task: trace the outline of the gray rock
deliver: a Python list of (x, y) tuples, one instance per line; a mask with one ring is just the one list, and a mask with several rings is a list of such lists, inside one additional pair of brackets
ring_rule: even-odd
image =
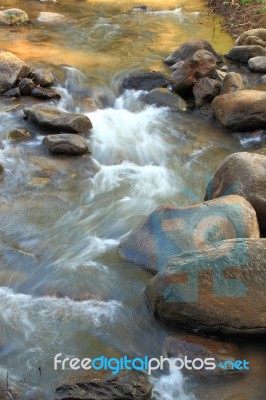
[(175, 93), (171, 92), (166, 88), (160, 88), (158, 89), (154, 89), (147, 94), (144, 99), (144, 101), (148, 104), (152, 105), (156, 105), (159, 107), (167, 107), (174, 111), (185, 111), (187, 107), (187, 105), (185, 101), (180, 96)]
[(4, 168), (0, 162), (0, 181), (3, 180), (4, 174)]
[(266, 279), (266, 239), (239, 239), (218, 241), (215, 246), (207, 246), (198, 250), (185, 253), (173, 258), (165, 267), (161, 273), (156, 275), (149, 283), (147, 289), (147, 296), (154, 315), (169, 324), (215, 335), (243, 336), (266, 335), (266, 321), (265, 317), (266, 301), (265, 283)]
[(168, 86), (169, 82), (169, 81), (165, 75), (159, 72), (139, 72), (141, 73), (136, 73), (132, 74), (126, 78), (125, 79), (122, 84), (123, 89), (136, 90), (140, 90), (149, 91), (155, 88), (166, 87)]
[(199, 204), (193, 206), (181, 208), (166, 206), (162, 206), (158, 208), (152, 213), (121, 242), (120, 247), (120, 254), (122, 258), (137, 264), (154, 273), (160, 272), (170, 259), (174, 256), (190, 250), (198, 249), (207, 244), (211, 247), (215, 247), (215, 243), (225, 238), (228, 239), (239, 237), (244, 237), (259, 238), (260, 234), (256, 214), (251, 205), (242, 197), (233, 195), (231, 196), (225, 196), (217, 200)]
[(18, 86), (20, 90), (21, 95), (26, 96), (30, 95), (32, 90), (34, 87), (35, 86), (33, 81), (31, 79), (27, 78), (24, 78), (19, 81)]
[(29, 19), (27, 14), (25, 11), (15, 8), (11, 9), (9, 9), (2, 11), (0, 11), (0, 25), (22, 25), (28, 22)]
[(196, 106), (201, 107), (204, 103), (212, 101), (212, 99), (220, 94), (221, 86), (221, 84), (216, 80), (206, 77), (205, 78), (201, 78), (197, 80), (193, 87), (193, 93), (195, 100)]
[(4, 96), (9, 97), (16, 97), (16, 98), (20, 97), (20, 92), (19, 88), (13, 88), (4, 93)]
[(44, 138), (43, 142), (50, 152), (54, 153), (58, 153), (73, 156), (80, 155), (88, 152), (88, 148), (86, 140), (82, 137), (78, 135), (74, 134), (57, 134), (55, 135), (49, 135)]
[(238, 131), (254, 130), (266, 127), (266, 93), (262, 91), (250, 90), (238, 91), (232, 92), (218, 96), (213, 100), (212, 104), (213, 114), (222, 125), (230, 129)]
[(28, 76), (30, 72), (30, 67), (10, 52), (4, 52), (0, 54), (0, 94), (4, 93), (13, 87), (18, 80)]
[(266, 72), (266, 56), (260, 56), (256, 57), (249, 59), (248, 65), (251, 70), (257, 72)]
[(253, 45), (255, 46), (235, 46), (224, 56), (235, 61), (238, 61), (244, 63), (248, 63), (249, 59), (252, 58), (259, 56), (266, 56), (266, 51), (263, 47), (258, 45)]
[(222, 56), (214, 50), (210, 43), (208, 41), (201, 39), (193, 39), (189, 41), (184, 43), (170, 55), (164, 60), (165, 63), (169, 65), (173, 65), (178, 62), (181, 61), (186, 61), (186, 60), (191, 58), (198, 50), (205, 50), (211, 53), (212, 53), (215, 58), (216, 62), (221, 62), (222, 60)]
[(30, 122), (45, 129), (52, 130), (60, 132), (75, 133), (81, 133), (88, 132), (92, 127), (90, 119), (86, 116), (82, 114), (75, 114), (63, 112), (56, 109), (40, 108), (31, 108), (27, 107), (23, 110), (25, 115)]
[(55, 89), (51, 88), (35, 87), (37, 88), (32, 89), (31, 94), (32, 97), (34, 97), (42, 99), (54, 99), (52, 98), (60, 99), (61, 97), (61, 96)]
[(52, 72), (47, 69), (40, 68), (42, 69), (38, 69), (32, 72), (32, 76), (34, 81), (37, 85), (41, 85), (43, 87), (49, 87), (55, 84), (56, 80), (56, 79)]
[(241, 90), (244, 90), (244, 85), (242, 77), (239, 73), (231, 72), (230, 72), (226, 74), (223, 80), (221, 92), (221, 94), (224, 94)]
[(205, 201), (223, 196), (226, 193), (230, 193), (240, 195), (247, 199), (252, 205), (256, 212), (261, 230), (266, 233), (266, 156), (254, 153), (240, 152), (228, 156), (217, 170), (208, 185), (205, 197)]

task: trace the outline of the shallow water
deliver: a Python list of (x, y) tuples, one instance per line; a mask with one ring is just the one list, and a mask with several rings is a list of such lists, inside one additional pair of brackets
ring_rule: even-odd
[[(0, 100), (0, 162), (5, 166), (6, 176), (0, 187), (0, 373), (3, 380), (8, 370), (10, 383), (27, 399), (42, 390), (51, 397), (54, 389), (63, 379), (63, 373), (53, 371), (53, 358), (58, 352), (83, 357), (128, 355), (133, 356), (161, 356), (164, 337), (175, 330), (161, 324), (152, 317), (145, 302), (144, 289), (152, 275), (134, 265), (121, 260), (117, 253), (118, 242), (139, 223), (141, 219), (163, 203), (182, 206), (202, 201), (208, 179), (225, 156), (242, 149), (256, 150), (263, 146), (261, 137), (230, 134), (209, 120), (192, 113), (174, 114), (167, 110), (144, 105), (141, 92), (126, 92), (122, 95), (120, 89), (121, 81), (130, 71), (149, 69), (166, 71), (162, 59), (184, 41), (194, 37), (207, 38), (218, 51), (225, 53), (233, 43), (232, 39), (220, 30), (220, 19), (210, 14), (203, 1), (145, 1), (150, 8), (148, 12), (131, 11), (138, 1), (59, 1), (55, 4), (42, 4), (38, 1), (1, 1), (3, 7), (17, 7), (25, 10), (33, 20), (41, 10), (63, 13), (73, 20), (67, 25), (50, 26), (34, 23), (28, 28), (0, 27), (0, 49), (11, 51), (34, 66), (51, 66), (56, 73), (62, 101), (46, 105), (57, 105), (65, 110), (85, 113), (90, 117), (94, 127), (89, 140), (93, 157), (70, 158), (48, 156), (41, 143), (44, 134), (23, 120), (21, 109), (9, 114), (4, 109), (22, 101)], [(240, 343), (246, 359), (251, 359), (254, 370), (245, 378), (212, 384), (205, 384), (176, 372), (168, 376), (154, 377), (154, 397), (161, 400), (262, 399), (264, 386), (263, 359), (266, 355), (265, 344)], [(26, 142), (9, 142), (6, 134), (15, 127), (29, 127), (35, 137)], [(102, 109), (91, 113), (86, 99), (92, 96)], [(31, 105), (35, 100), (25, 99)]]

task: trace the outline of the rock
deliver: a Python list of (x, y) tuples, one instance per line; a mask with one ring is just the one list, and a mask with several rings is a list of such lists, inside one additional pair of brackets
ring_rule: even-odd
[(148, 9), (148, 7), (144, 5), (139, 5), (141, 6), (137, 6), (133, 7), (133, 11), (147, 11)]
[(252, 70), (256, 72), (266, 72), (266, 56), (259, 56), (257, 57), (256, 57), (249, 59), (248, 63), (248, 67)]
[(157, 89), (154, 89), (147, 94), (144, 99), (144, 100), (147, 104), (156, 105), (159, 107), (167, 107), (174, 111), (185, 111), (187, 107), (185, 100), (184, 100), (178, 95), (177, 94), (170, 91), (166, 88), (161, 88)]
[(19, 81), (18, 85), (21, 95), (26, 96), (30, 95), (32, 90), (34, 87), (34, 83), (31, 79), (27, 78), (24, 78)]
[(42, 99), (50, 99), (54, 98), (59, 99), (61, 98), (61, 96), (56, 90), (52, 88), (47, 88), (37, 87), (31, 90), (31, 96), (34, 97)]
[(68, 18), (65, 16), (61, 14), (50, 12), (40, 12), (39, 17), (38, 15), (37, 21), (41, 23), (54, 24), (63, 24), (68, 22)]
[[(237, 346), (231, 343), (198, 336), (187, 335), (185, 336), (168, 336), (164, 343), (164, 351), (169, 358), (180, 358), (184, 361), (186, 356), (188, 360), (192, 360), (199, 358), (203, 360), (207, 358), (212, 358), (217, 366), (222, 363), (230, 359), (233, 363), (239, 360), (243, 359)], [(239, 371), (240, 370), (233, 369), (229, 366), (226, 368), (221, 368), (217, 367), (213, 370), (209, 370), (204, 368), (200, 370), (183, 368), (182, 372), (199, 375), (203, 377), (229, 377), (233, 375), (238, 375), (243, 373), (243, 370)]]
[(205, 197), (205, 201), (216, 198), (228, 193), (242, 196), (246, 198), (254, 208), (257, 214), (259, 224), (262, 231), (266, 233), (266, 156), (254, 153), (241, 152), (230, 155), (226, 158), (221, 166), (217, 170), (208, 185)]
[(32, 72), (33, 81), (38, 85), (39, 85), (43, 87), (49, 87), (54, 85), (56, 81), (56, 79), (52, 72), (46, 69), (40, 68), (42, 69), (38, 69)]
[(238, 61), (244, 63), (248, 63), (249, 59), (254, 57), (261, 56), (266, 56), (266, 50), (261, 46), (256, 45), (252, 46), (235, 46), (224, 56), (235, 61)]
[(231, 195), (223, 197), (217, 200), (182, 208), (176, 208), (168, 206), (162, 206), (157, 209), (151, 214), (127, 237), (120, 243), (120, 253), (122, 258), (144, 267), (154, 273), (160, 272), (170, 259), (175, 256), (184, 252), (201, 248), (207, 243), (211, 247), (215, 247), (215, 243), (221, 240), (245, 237), (252, 238), (259, 238), (260, 234), (256, 214), (253, 208), (243, 197)]
[(208, 41), (201, 39), (193, 39), (189, 41), (184, 43), (170, 55), (163, 61), (168, 65), (172, 65), (180, 61), (185, 61), (189, 59), (199, 50), (205, 50), (211, 53), (212, 53), (215, 58), (216, 62), (222, 62), (222, 56), (218, 53), (216, 52)]
[(130, 90), (142, 90), (149, 91), (155, 88), (159, 88), (162, 87), (166, 88), (168, 86), (169, 82), (169, 81), (165, 75), (159, 72), (142, 72), (144, 73), (139, 72), (141, 73), (136, 73), (132, 74), (126, 78), (125, 79), (122, 84), (123, 89), (125, 90), (129, 89)]
[(256, 42), (258, 40), (265, 44), (264, 45), (265, 48), (266, 44), (266, 28), (256, 28), (258, 29), (253, 29), (246, 31), (237, 38), (236, 43), (237, 46), (239, 46), (253, 44), (259, 44), (251, 41), (254, 40), (250, 38), (255, 38)]
[(209, 102), (215, 97), (220, 94), (221, 86), (221, 84), (216, 80), (206, 77), (205, 78), (201, 78), (197, 80), (193, 87), (193, 94), (195, 98), (195, 102), (198, 107), (202, 106), (204, 103)]
[(166, 323), (210, 334), (221, 335), (266, 335), (266, 317), (265, 313), (266, 301), (265, 281), (266, 277), (266, 239), (232, 239), (219, 242), (213, 247), (207, 246), (201, 249), (184, 253), (172, 259), (163, 270), (152, 279), (148, 285), (147, 292), (149, 303), (154, 314)]
[(61, 132), (74, 133), (81, 133), (88, 132), (92, 127), (90, 119), (86, 116), (82, 114), (75, 114), (63, 112), (55, 109), (42, 108), (32, 108), (26, 107), (23, 111), (28, 120), (32, 123), (45, 129), (57, 131)]
[(3, 179), (4, 175), (4, 168), (0, 162), (0, 181)]
[(232, 92), (218, 96), (213, 100), (212, 104), (213, 114), (222, 125), (233, 130), (241, 131), (245, 131), (250, 129), (254, 130), (256, 129), (265, 128), (266, 124), (266, 93), (261, 91), (251, 90), (244, 90), (240, 91)]
[(16, 128), (16, 129), (8, 133), (8, 138), (9, 140), (14, 141), (26, 140), (31, 138), (31, 134), (27, 129), (23, 128)]
[(93, 378), (85, 382), (70, 384), (64, 384), (56, 389), (54, 400), (98, 400), (108, 399), (109, 400), (150, 400), (151, 398), (152, 387), (145, 374), (134, 371), (121, 371), (116, 375), (106, 374), (106, 372), (102, 378), (103, 373), (99, 373)]
[(85, 139), (79, 135), (73, 134), (57, 134), (55, 135), (49, 135), (44, 138), (43, 142), (50, 152), (55, 153), (59, 153), (73, 156), (76, 155), (80, 155), (88, 152), (88, 147)]
[(221, 94), (224, 94), (237, 91), (242, 90), (244, 89), (244, 85), (242, 77), (239, 73), (231, 72), (230, 72), (225, 75), (222, 85)]
[(184, 62), (180, 63), (179, 67), (175, 70), (171, 77), (171, 82), (176, 92), (182, 92), (187, 89), (193, 86), (197, 79), (209, 76), (215, 71), (216, 65), (216, 61), (213, 55), (209, 52), (205, 50), (198, 50), (191, 58)]
[(229, 70), (228, 66), (224, 65), (220, 68), (220, 71), (227, 72)]
[(28, 22), (29, 19), (27, 14), (25, 11), (18, 9), (14, 8), (12, 9), (8, 9), (4, 11), (0, 11), (0, 25), (22, 25)]
[(259, 81), (261, 82), (259, 83), (266, 84), (266, 74), (262, 76)]
[(9, 97), (16, 97), (16, 98), (20, 97), (20, 92), (19, 88), (13, 88), (4, 93), (4, 96)]
[(30, 67), (10, 52), (4, 52), (0, 54), (0, 94), (4, 93), (13, 87), (18, 80), (28, 76), (30, 72)]

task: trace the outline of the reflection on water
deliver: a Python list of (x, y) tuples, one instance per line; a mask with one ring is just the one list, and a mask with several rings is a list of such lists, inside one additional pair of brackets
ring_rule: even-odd
[[(3, 7), (16, 7), (24, 9), (34, 20), (42, 10), (63, 13), (72, 19), (67, 25), (47, 26), (35, 23), (25, 28), (2, 27), (0, 31), (1, 49), (11, 51), (34, 66), (47, 65), (52, 67), (58, 77), (58, 89), (63, 96), (58, 106), (67, 111), (88, 113), (94, 127), (88, 140), (92, 149), (92, 158), (87, 155), (72, 159), (48, 156), (41, 143), (44, 134), (23, 120), (22, 109), (7, 113), (3, 110), (15, 104), (9, 100), (0, 100), (0, 162), (5, 166), (6, 176), (0, 187), (0, 373), (3, 378), (9, 370), (10, 382), (29, 397), (32, 391), (41, 389), (51, 393), (63, 377), (53, 371), (53, 356), (59, 352), (80, 357), (101, 355), (117, 356), (122, 354), (160, 356), (164, 336), (175, 330), (161, 324), (150, 315), (144, 296), (145, 287), (151, 275), (147, 272), (120, 259), (116, 250), (119, 241), (139, 223), (141, 219), (161, 204), (188, 205), (202, 200), (209, 177), (222, 159), (232, 152), (258, 145), (258, 140), (250, 141), (236, 135), (230, 135), (221, 128), (194, 114), (187, 113), (179, 114), (145, 105), (142, 101), (143, 92), (120, 94), (121, 80), (128, 72), (139, 69), (165, 70), (161, 60), (182, 42), (196, 36), (208, 39), (218, 51), (226, 52), (232, 44), (232, 38), (220, 31), (218, 18), (209, 15), (203, 1), (146, 1), (148, 12), (131, 10), (139, 1), (59, 1), (55, 4), (36, 1), (8, 0), (1, 3)], [(217, 398), (224, 388), (224, 382), (212, 386), (211, 398), (195, 378), (185, 380), (181, 373), (173, 372), (170, 376), (153, 377), (155, 399), (168, 400), (187, 400)], [(261, 392), (264, 382), (260, 372), (241, 380), (228, 382), (225, 395), (219, 397), (228, 399), (235, 394), (244, 396), (250, 386), (255, 394)], [(34, 138), (26, 142), (8, 142), (7, 133), (15, 127), (28, 127), (32, 132)], [(250, 356), (259, 372), (261, 362), (254, 347), (244, 343), (242, 349)], [(95, 102), (101, 109), (91, 112), (87, 102), (87, 97), (93, 97)], [(36, 100), (23, 98), (23, 103), (36, 104)]]

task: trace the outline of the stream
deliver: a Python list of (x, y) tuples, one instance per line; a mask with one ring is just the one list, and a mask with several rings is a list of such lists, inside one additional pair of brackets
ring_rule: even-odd
[[(11, 52), (34, 67), (48, 67), (55, 73), (61, 100), (45, 102), (43, 106), (56, 106), (66, 111), (84, 113), (91, 119), (93, 126), (88, 142), (93, 154), (75, 158), (50, 156), (42, 143), (43, 137), (36, 127), (32, 141), (16, 142), (7, 140), (8, 132), (15, 128), (28, 127), (19, 104), (40, 104), (30, 96), (14, 100), (0, 98), (0, 161), (5, 169), (5, 178), (0, 185), (0, 380), (4, 382), (8, 370), (9, 382), (25, 400), (46, 398), (51, 400), (55, 389), (70, 372), (53, 370), (53, 358), (58, 353), (79, 357), (118, 357), (122, 355), (160, 357), (165, 336), (185, 332), (162, 324), (151, 315), (145, 299), (145, 287), (153, 275), (133, 264), (122, 260), (116, 251), (120, 241), (159, 205), (167, 203), (177, 206), (186, 206), (203, 200), (207, 182), (219, 164), (227, 155), (239, 151), (258, 151), (263, 145), (261, 136), (233, 134), (196, 112), (174, 113), (167, 109), (144, 105), (141, 99), (142, 92), (121, 91), (121, 82), (131, 72), (145, 70), (170, 72), (161, 60), (188, 39), (197, 37), (207, 39), (216, 50), (224, 54), (232, 47), (234, 40), (220, 28), (221, 17), (212, 15), (203, 0), (187, 2), (183, 0), (145, 1), (149, 11), (131, 10), (140, 2), (131, 0), (111, 1), (61, 0), (45, 3), (35, 0), (2, 0), (0, 7), (24, 9), (33, 21), (42, 10), (61, 13), (72, 19), (68, 24), (49, 25), (36, 22), (24, 28), (0, 27), (0, 49)], [(210, 382), (184, 376), (181, 372), (153, 375), (154, 400), (264, 400), (266, 346), (259, 342), (237, 341), (245, 358), (250, 361), (252, 372), (239, 379), (228, 379)], [(93, 98), (100, 109), (91, 111), (89, 98)], [(257, 83), (245, 75), (245, 70), (243, 74), (248, 87)], [(18, 105), (16, 113), (6, 112), (13, 105)]]

